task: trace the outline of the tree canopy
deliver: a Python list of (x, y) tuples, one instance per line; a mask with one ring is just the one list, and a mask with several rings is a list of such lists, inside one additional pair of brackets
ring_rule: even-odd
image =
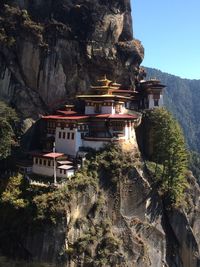
[(183, 79), (174, 75), (162, 72), (158, 70), (149, 68), (144, 68), (147, 70), (148, 78), (156, 77), (160, 81), (167, 86), (164, 92), (164, 102), (167, 109), (171, 111), (180, 124), (183, 130), (185, 138), (190, 150), (196, 151), (196, 152), (200, 153), (200, 118), (198, 114), (200, 114), (200, 107), (199, 103), (200, 95), (200, 80), (195, 80)]
[(200, 154), (196, 152), (192, 151), (191, 153), (190, 151), (189, 160), (189, 168), (192, 172), (194, 176), (195, 176), (199, 184), (200, 182)]
[(152, 151), (151, 160), (156, 163), (155, 166), (155, 174), (159, 176), (161, 184), (162, 189), (164, 194), (172, 203), (176, 203), (182, 198), (185, 187), (186, 189), (187, 181), (185, 175), (187, 167), (187, 160), (188, 156), (182, 131), (178, 123), (166, 109), (162, 108), (158, 108), (146, 112), (146, 117), (150, 126), (151, 136), (150, 140), (152, 143)]
[(11, 149), (11, 145), (14, 143), (15, 131), (16, 122), (18, 121), (17, 115), (14, 109), (11, 108), (7, 106), (4, 102), (0, 101), (0, 160), (4, 159), (10, 155)]

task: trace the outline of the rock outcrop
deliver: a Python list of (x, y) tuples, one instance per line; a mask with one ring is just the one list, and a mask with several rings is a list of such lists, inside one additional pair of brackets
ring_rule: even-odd
[(9, 102), (19, 111), (24, 118), (30, 117), (37, 118), (38, 114), (46, 112), (59, 106), (74, 97), (77, 92), (81, 92), (88, 90), (89, 86), (95, 82), (98, 77), (105, 74), (113, 80), (119, 81), (125, 85), (134, 87), (139, 65), (143, 58), (143, 48), (141, 44), (138, 40), (133, 39), (132, 28), (131, 9), (129, 0), (106, 1), (102, 0), (90, 0), (86, 1), (78, 0), (74, 1), (70, 0), (49, 1), (23, 1), (18, 0), (14, 1), (2, 1), (6, 4), (12, 5), (12, 7), (1, 4), (0, 21), (2, 30), (0, 36), (0, 97)]
[[(37, 261), (54, 263), (60, 260), (68, 267), (82, 266), (157, 267), (200, 267), (199, 258), (200, 237), (199, 232), (199, 187), (194, 180), (190, 181), (191, 187), (188, 193), (189, 208), (184, 212), (180, 210), (167, 211), (159, 195), (150, 183), (150, 177), (145, 172), (140, 160), (134, 162), (131, 168), (126, 166), (126, 172), (122, 172), (120, 177), (117, 173), (112, 176), (118, 180), (114, 187), (106, 188), (105, 183), (111, 179), (112, 171), (116, 172), (121, 168), (122, 161), (117, 159), (120, 166), (116, 167), (116, 160), (107, 160), (106, 164), (113, 164), (112, 168), (104, 175), (99, 171), (98, 175), (93, 173), (94, 169), (90, 170), (90, 175), (94, 175), (88, 182), (86, 174), (83, 178), (84, 183), (79, 182), (76, 189), (66, 198), (64, 202), (53, 202), (51, 189), (43, 199), (42, 190), (36, 193), (41, 210), (37, 211), (36, 198), (33, 202), (28, 198), (24, 209), (15, 208), (8, 202), (9, 210), (3, 210), (0, 223), (0, 247), (2, 252), (23, 258), (25, 256)], [(21, 0), (9, 1), (3, 0), (0, 4), (0, 98), (14, 106), (26, 123), (27, 128), (31, 125), (33, 120), (38, 118), (39, 114), (47, 113), (73, 98), (75, 94), (88, 90), (89, 86), (94, 83), (99, 76), (106, 74), (112, 79), (129, 86), (134, 87), (139, 75), (139, 66), (143, 58), (143, 48), (140, 41), (133, 39), (130, 0), (41, 0), (35, 1)], [(62, 203), (65, 211), (62, 221), (57, 225), (51, 226), (44, 223), (42, 231), (39, 227), (33, 232), (29, 225), (36, 219), (31, 217), (35, 211), (40, 216), (52, 211), (56, 213), (58, 208)], [(95, 179), (101, 174), (96, 183), (95, 190), (92, 186)], [(34, 189), (29, 189), (30, 196), (34, 195)], [(140, 158), (134, 154), (131, 159)], [(48, 203), (53, 204), (50, 210)], [(27, 190), (23, 196), (27, 197)], [(98, 163), (92, 167), (98, 167)]]
[[(187, 193), (187, 209), (167, 209), (150, 178), (151, 174), (145, 172), (145, 165), (140, 161), (139, 152), (125, 152), (118, 149), (115, 150), (107, 150), (94, 156), (89, 163), (69, 182), (58, 189), (52, 188), (44, 189), (31, 186), (25, 187), (20, 183), (14, 187), (14, 196), (9, 199), (4, 197), (4, 201), (0, 207), (1, 220), (0, 225), (0, 252), (8, 256), (32, 260), (36, 262), (37, 266), (41, 263), (56, 264), (66, 267), (86, 266), (141, 267), (200, 267), (199, 248), (200, 244), (199, 233), (199, 195), (200, 189), (194, 178), (190, 174), (189, 179), (190, 188)], [(10, 183), (8, 187), (9, 196), (13, 195)], [(22, 197), (14, 202), (17, 193)]]

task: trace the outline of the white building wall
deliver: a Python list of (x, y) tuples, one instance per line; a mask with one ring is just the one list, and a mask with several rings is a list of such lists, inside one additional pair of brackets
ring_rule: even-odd
[(163, 102), (163, 95), (160, 95), (160, 98), (158, 102), (158, 106), (155, 106), (154, 103), (154, 99), (152, 94), (148, 96), (149, 104), (149, 109), (157, 107), (163, 107), (164, 103)]
[(94, 110), (94, 106), (85, 106), (85, 112), (86, 116), (88, 114), (94, 114), (95, 113)]
[[(36, 158), (35, 158), (34, 158), (32, 170), (33, 173), (44, 176), (53, 177), (54, 173), (54, 170), (53, 159), (45, 159), (37, 158), (38, 159), (38, 163), (36, 163)], [(70, 176), (74, 175), (74, 169), (72, 169), (66, 170), (66, 174), (65, 175), (64, 170), (60, 171), (57, 167), (56, 172), (57, 177), (62, 178), (70, 177)], [(50, 161), (50, 166), (48, 166), (48, 162)], [(44, 165), (44, 161), (46, 161), (46, 165)], [(40, 162), (41, 160), (42, 164), (40, 164)]]
[(64, 170), (63, 169), (61, 173), (60, 169), (57, 169), (56, 171), (57, 177), (62, 178), (69, 178), (74, 175), (74, 169), (68, 170), (66, 170), (66, 174), (64, 174)]
[(128, 126), (125, 126), (125, 136), (124, 136), (126, 141), (127, 139), (128, 141), (130, 133), (129, 128)]
[[(56, 136), (55, 141), (56, 151), (60, 153), (63, 153), (68, 155), (75, 156), (78, 151), (80, 144), (81, 137), (79, 132), (75, 129), (71, 130), (68, 128), (60, 129), (62, 128), (58, 127), (56, 129)], [(59, 138), (59, 132), (61, 132), (61, 138)], [(68, 133), (70, 134), (70, 138), (68, 140)], [(72, 139), (72, 132), (74, 135), (74, 139)], [(63, 138), (63, 133), (65, 133), (65, 138)]]
[(136, 129), (132, 126), (133, 127), (129, 126), (125, 126), (125, 134), (124, 138), (125, 140), (136, 139), (135, 130)]
[(159, 107), (163, 107), (164, 106), (163, 95), (160, 95), (159, 103)]
[(125, 114), (127, 110), (125, 107), (125, 103), (123, 104), (122, 105), (120, 114)]
[(102, 110), (101, 108), (102, 112), (100, 113), (105, 114), (115, 114), (115, 108), (112, 106), (102, 106)]
[(53, 166), (49, 167), (42, 165), (38, 165), (34, 163), (33, 166), (32, 170), (33, 172), (33, 173), (45, 176), (50, 176), (51, 178), (54, 174), (54, 171)]
[[(42, 165), (38, 165), (34, 164), (32, 170), (33, 173), (44, 176), (53, 177), (54, 173), (54, 169), (53, 166), (49, 167)], [(66, 178), (70, 177), (74, 175), (74, 171), (73, 169), (71, 170), (66, 170), (66, 174), (65, 175), (63, 169), (61, 174), (60, 169), (57, 169), (56, 172), (56, 176), (60, 178)]]
[(83, 139), (81, 137), (81, 132), (76, 131), (76, 148), (75, 146), (76, 154), (79, 150), (79, 148), (83, 146)]
[(154, 102), (153, 95), (152, 94), (148, 96), (149, 104), (149, 109), (155, 108), (154, 107)]
[[(115, 114), (115, 108), (112, 106), (106, 106), (102, 105), (101, 108), (101, 114)], [(86, 115), (91, 114), (95, 114), (95, 107), (93, 106), (86, 106), (85, 109), (85, 113)]]

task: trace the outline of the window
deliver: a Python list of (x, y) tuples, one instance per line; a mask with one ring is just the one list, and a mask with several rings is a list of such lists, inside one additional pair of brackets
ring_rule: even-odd
[(65, 139), (65, 135), (66, 135), (64, 131), (63, 133), (63, 139)]
[(42, 165), (42, 159), (39, 159), (39, 164)]
[(100, 104), (96, 104), (94, 108), (94, 112), (97, 113), (101, 113), (101, 105)]
[(64, 174), (66, 175), (66, 170), (64, 170)]
[(59, 140), (61, 137), (61, 132), (59, 132)]
[(74, 133), (71, 134), (71, 139), (74, 140)]
[(154, 106), (159, 106), (159, 100), (158, 99), (154, 99)]
[(62, 169), (60, 169), (60, 174), (62, 174)]
[(61, 129), (64, 129), (65, 128), (65, 124), (63, 123), (61, 123)]
[(48, 161), (48, 165), (50, 168), (51, 164), (51, 161), (49, 159)]
[(35, 164), (38, 164), (38, 158), (35, 158)]
[(46, 162), (47, 163), (45, 159), (43, 162), (44, 166), (46, 166)]
[(67, 135), (67, 139), (70, 139), (70, 133), (68, 131)]

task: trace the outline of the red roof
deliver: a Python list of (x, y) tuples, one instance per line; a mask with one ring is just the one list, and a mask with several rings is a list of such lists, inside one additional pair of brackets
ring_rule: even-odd
[(49, 158), (58, 158), (64, 156), (64, 154), (62, 153), (51, 152), (49, 153), (36, 152), (32, 152), (31, 155), (36, 157)]
[(137, 119), (138, 117), (138, 115), (136, 114), (90, 114), (86, 115), (71, 115), (67, 116), (61, 115), (55, 115), (43, 116), (43, 119), (52, 119), (59, 120), (57, 119), (66, 120), (77, 120), (93, 118), (117, 119)]
[(51, 153), (44, 154), (43, 157), (52, 158), (57, 158), (65, 155), (62, 153), (51, 152)]
[(44, 116), (41, 118), (46, 119), (54, 119), (59, 120), (57, 119), (66, 120), (74, 120), (87, 119), (88, 117), (88, 115), (70, 115), (66, 116), (62, 115), (50, 115), (48, 116)]
[(57, 113), (59, 113), (67, 115), (73, 115), (78, 113), (75, 111), (69, 111), (61, 110), (57, 110)]
[(129, 114), (90, 114), (92, 115), (87, 115), (91, 118), (101, 118), (116, 119), (137, 119), (138, 117), (138, 115), (134, 114), (133, 115)]

